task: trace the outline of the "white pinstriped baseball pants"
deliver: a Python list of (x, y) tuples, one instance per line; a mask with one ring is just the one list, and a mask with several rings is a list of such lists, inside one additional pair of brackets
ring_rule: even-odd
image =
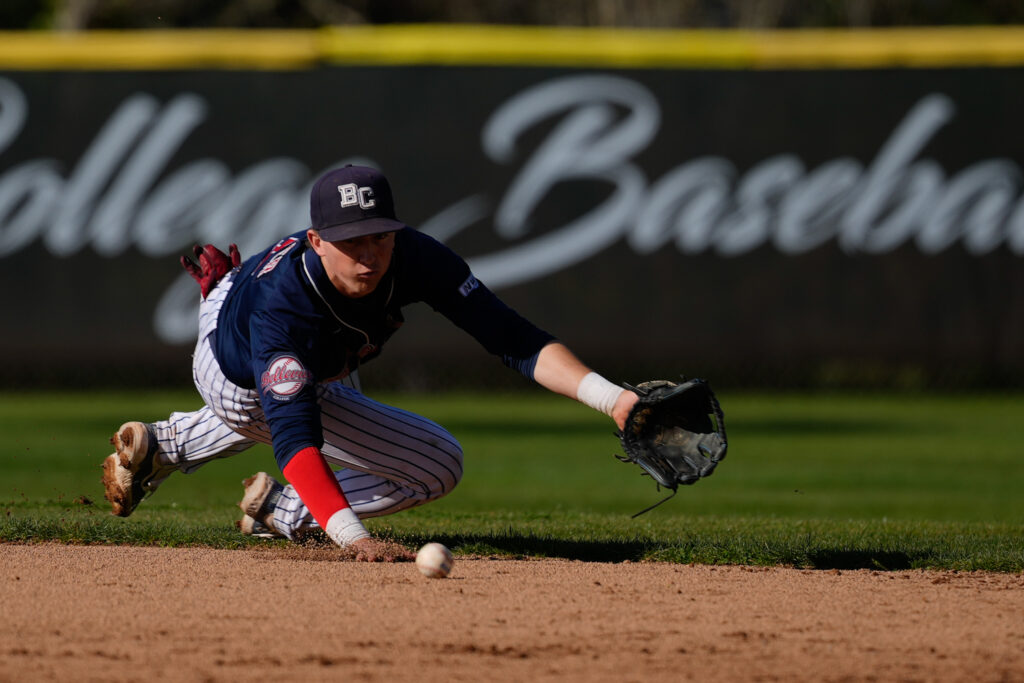
[[(462, 449), (454, 437), (442, 427), (421, 416), (374, 401), (352, 387), (337, 381), (317, 385), (324, 439), (323, 456), (338, 469), (335, 474), (354, 511), (361, 519), (391, 514), (441, 497), (452, 491), (462, 477)], [(271, 435), (256, 391), (238, 387), (225, 377), (213, 354), (209, 335), (215, 330), (219, 311), (233, 279), (234, 271), (217, 286), (200, 306), (200, 333), (193, 360), (193, 378), (206, 406), (194, 412), (175, 412), (168, 420), (153, 423), (163, 460), (184, 473), (191, 473), (207, 462), (242, 452), (257, 442), (271, 444)], [(274, 513), (274, 526), (289, 538), (317, 524), (291, 485), (287, 485)]]

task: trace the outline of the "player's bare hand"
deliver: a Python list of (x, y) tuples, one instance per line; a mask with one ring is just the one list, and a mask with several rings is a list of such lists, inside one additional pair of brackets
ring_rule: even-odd
[(626, 421), (631, 410), (640, 397), (637, 394), (627, 389), (623, 391), (618, 398), (612, 410), (612, 417), (616, 424), (620, 430), (624, 429)]
[(373, 562), (394, 562), (411, 561), (415, 560), (415, 555), (403, 546), (392, 541), (385, 541), (372, 538), (365, 538), (354, 542), (346, 547), (353, 552), (356, 561)]

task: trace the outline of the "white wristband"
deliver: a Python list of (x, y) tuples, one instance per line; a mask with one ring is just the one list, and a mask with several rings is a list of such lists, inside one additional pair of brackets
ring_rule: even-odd
[(618, 398), (625, 389), (613, 384), (594, 372), (589, 372), (580, 382), (577, 389), (577, 397), (579, 401), (598, 411), (610, 416)]
[(328, 521), (325, 531), (330, 538), (340, 546), (345, 547), (358, 540), (371, 537), (370, 535), (354, 512), (351, 508), (344, 508), (334, 513)]

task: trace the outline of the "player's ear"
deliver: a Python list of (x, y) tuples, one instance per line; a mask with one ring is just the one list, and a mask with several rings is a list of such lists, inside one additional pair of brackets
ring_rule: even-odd
[(320, 254), (321, 244), (321, 239), (318, 232), (312, 229), (307, 229), (307, 238), (310, 244), (316, 253)]

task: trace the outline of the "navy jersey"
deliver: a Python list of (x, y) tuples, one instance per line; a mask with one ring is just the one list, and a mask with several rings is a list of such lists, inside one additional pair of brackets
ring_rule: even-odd
[(474, 337), (488, 352), (500, 356), (504, 363), (531, 378), (539, 351), (554, 338), (520, 316), (475, 279), (465, 261), (441, 243), (408, 227), (396, 232), (391, 265), (372, 294), (356, 299), (345, 297), (332, 285), (317, 254), (306, 243), (305, 231), (286, 238), (243, 263), (220, 312), (212, 349), (226, 377), (241, 387), (257, 390), (271, 431), (275, 455), (281, 468), (303, 447), (322, 447), (323, 441), (315, 384), (343, 377), (379, 354), (383, 345), (402, 324), (402, 306), (423, 301)]

